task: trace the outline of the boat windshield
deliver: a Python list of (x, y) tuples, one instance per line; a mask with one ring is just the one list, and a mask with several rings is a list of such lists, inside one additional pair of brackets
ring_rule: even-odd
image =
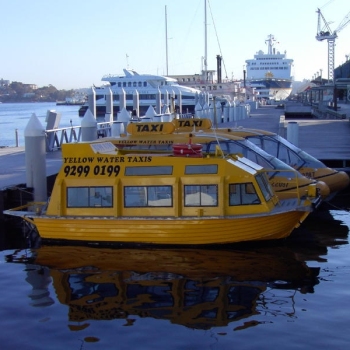
[(278, 172), (274, 171), (269, 172), (269, 177), (271, 178), (277, 175), (284, 177), (301, 177), (302, 175), (294, 170), (292, 167), (286, 164), (280, 160), (261, 149), (248, 140), (220, 140), (216, 141), (212, 141), (205, 146), (207, 147), (206, 152), (211, 153), (215, 152), (218, 145), (224, 154), (241, 154), (248, 159), (258, 164), (264, 168), (269, 169), (278, 170)]
[(256, 177), (257, 182), (263, 194), (266, 201), (269, 201), (273, 196), (273, 190), (265, 175), (266, 174), (257, 174)]
[[(265, 151), (259, 147), (258, 147), (248, 140), (239, 140), (235, 141), (231, 141), (243, 146), (248, 149), (247, 158), (268, 169), (269, 168), (279, 170), (284, 172), (279, 172), (279, 175), (286, 177), (293, 177), (293, 174), (297, 174), (297, 177), (301, 177), (302, 175), (294, 171), (294, 169), (290, 166), (274, 156)], [(268, 167), (263, 164), (266, 162), (271, 166)]]
[(324, 168), (325, 166), (323, 163), (316, 158), (312, 156), (306, 152), (297, 147), (287, 140), (281, 137), (281, 136), (276, 135), (272, 137), (277, 140), (287, 148), (291, 151), (293, 151), (299, 158), (303, 160), (304, 164), (310, 166), (317, 168)]
[[(247, 139), (263, 150), (279, 159), (280, 160), (298, 170), (304, 166), (305, 166), (305, 160), (300, 156), (296, 150), (300, 150), (286, 140), (278, 136), (260, 135), (256, 135), (252, 136), (248, 136)], [(287, 142), (285, 144), (283, 140)]]

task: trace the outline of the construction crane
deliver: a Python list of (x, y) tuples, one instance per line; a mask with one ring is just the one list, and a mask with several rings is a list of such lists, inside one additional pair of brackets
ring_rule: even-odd
[(319, 7), (316, 12), (318, 13), (318, 20), (316, 40), (320, 41), (327, 40), (328, 44), (328, 82), (333, 82), (334, 78), (334, 66), (335, 44), (335, 40), (338, 36), (338, 34), (350, 21), (350, 12), (347, 14), (338, 26), (336, 30), (332, 31), (328, 23), (325, 19)]

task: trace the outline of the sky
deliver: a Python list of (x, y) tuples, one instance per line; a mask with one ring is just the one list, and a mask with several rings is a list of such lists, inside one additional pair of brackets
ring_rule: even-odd
[[(0, 26), (0, 79), (35, 84), (40, 87), (52, 85), (59, 89), (75, 89), (101, 85), (101, 77), (107, 74), (122, 74), (124, 68), (134, 69), (139, 73), (168, 75), (201, 73), (202, 59), (205, 54), (204, 0), (102, 0), (98, 1), (78, 0), (0, 0), (1, 15)], [(220, 54), (223, 58), (223, 78), (242, 79), (245, 60), (252, 58), (260, 50), (267, 52), (265, 41), (269, 34), (273, 34), (277, 42), (276, 49), (294, 60), (292, 72), (295, 80), (312, 79), (314, 75), (322, 69), (322, 77), (328, 78), (328, 50), (327, 41), (317, 41), (315, 37), (317, 32), (317, 8), (320, 8), (331, 29), (335, 30), (350, 11), (350, 0), (251, 0), (247, 3), (241, 0), (209, 0), (207, 7), (207, 55), (208, 69), (216, 70), (216, 55)], [(350, 23), (338, 33), (335, 49), (335, 68), (345, 62), (345, 55), (350, 55)]]

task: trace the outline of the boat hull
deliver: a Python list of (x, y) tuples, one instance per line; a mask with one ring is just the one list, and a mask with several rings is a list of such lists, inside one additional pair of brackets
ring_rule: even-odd
[(44, 239), (125, 243), (163, 244), (186, 245), (235, 243), (244, 241), (280, 239), (287, 237), (310, 213), (306, 211), (291, 211), (278, 214), (257, 217), (249, 216), (243, 216), (235, 218), (197, 218), (193, 217), (176, 219), (172, 218), (153, 219), (147, 218), (136, 218), (122, 219), (106, 217), (102, 218), (80, 217), (71, 217), (63, 218), (39, 216), (34, 218), (34, 222), (40, 235)]

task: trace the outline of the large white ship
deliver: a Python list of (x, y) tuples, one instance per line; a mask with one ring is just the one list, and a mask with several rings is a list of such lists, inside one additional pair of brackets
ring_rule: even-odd
[[(178, 84), (177, 80), (166, 76), (146, 74), (139, 74), (134, 70), (128, 69), (124, 69), (124, 74), (113, 74), (105, 75), (101, 80), (107, 84), (100, 87), (94, 87), (96, 95), (96, 112), (97, 116), (105, 116), (106, 110), (106, 88), (110, 88), (113, 95), (113, 114), (116, 115), (120, 110), (120, 94), (125, 94), (126, 100), (126, 109), (133, 112), (134, 106), (134, 95), (137, 91), (139, 98), (139, 110), (140, 116), (144, 114), (150, 106), (156, 106), (157, 102), (157, 95), (161, 94), (161, 100), (163, 104), (171, 104), (171, 98), (174, 97), (175, 107), (181, 113), (190, 113), (194, 112), (195, 107), (202, 92), (190, 87), (183, 86)], [(79, 116), (83, 117), (88, 107), (88, 103), (85, 103), (79, 110)], [(179, 105), (181, 100), (181, 107)]]
[(265, 42), (268, 46), (268, 50), (266, 54), (261, 50), (256, 53), (253, 59), (246, 60), (247, 76), (247, 83), (248, 87), (254, 88), (256, 98), (260, 100), (272, 100), (279, 101), (288, 98), (292, 90), (292, 83), (291, 68), (294, 60), (286, 58), (286, 51), (283, 53), (279, 53), (274, 46), (276, 42), (274, 37), (271, 33)]

